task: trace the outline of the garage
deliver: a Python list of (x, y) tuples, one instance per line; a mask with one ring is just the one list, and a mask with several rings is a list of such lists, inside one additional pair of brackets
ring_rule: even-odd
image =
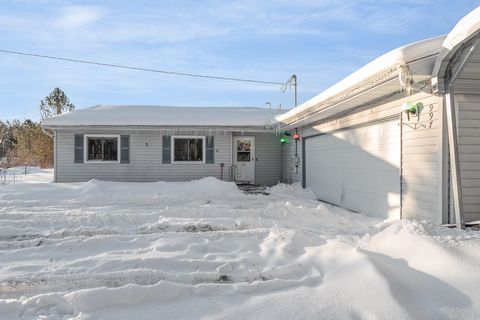
[(362, 125), (346, 128), (325, 134), (318, 134), (305, 138), (305, 182), (307, 187), (313, 190), (319, 199), (345, 208), (353, 211), (383, 218), (400, 218), (400, 176), (401, 142), (399, 119), (395, 117)]

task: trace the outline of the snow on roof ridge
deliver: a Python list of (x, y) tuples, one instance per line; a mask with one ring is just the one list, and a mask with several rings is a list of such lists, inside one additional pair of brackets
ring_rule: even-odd
[(475, 9), (462, 18), (454, 27), (450, 32), (442, 44), (446, 49), (451, 50), (460, 43), (462, 42), (480, 29), (480, 6)]
[(287, 119), (312, 107), (333, 98), (343, 92), (383, 72), (396, 68), (414, 61), (440, 53), (441, 49), (441, 44), (447, 36), (443, 35), (415, 42), (399, 47), (384, 54), (370, 62), (351, 74), (304, 103), (293, 109), (283, 114), (276, 116), (276, 121), (280, 122)]
[(271, 126), (274, 122), (274, 116), (282, 111), (271, 109), (256, 107), (196, 107), (192, 106), (188, 107), (141, 105), (110, 105), (100, 104), (92, 107), (77, 110), (64, 114), (51, 117), (42, 121), (42, 126), (48, 127), (61, 126), (128, 126), (132, 125), (137, 126), (249, 126)]

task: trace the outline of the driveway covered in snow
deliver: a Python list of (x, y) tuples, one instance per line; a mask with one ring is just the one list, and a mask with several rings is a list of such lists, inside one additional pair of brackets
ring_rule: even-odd
[(225, 319), (325, 319), (342, 318), (367, 319), (480, 318), (480, 234), (476, 231), (460, 231), (415, 221), (381, 221), (319, 203), (309, 191), (296, 186), (278, 185), (269, 190), (270, 195), (246, 195), (232, 183), (206, 178), (199, 181), (171, 183), (118, 183), (98, 181), (64, 184), (12, 184), (0, 187), (0, 319), (7, 319)]

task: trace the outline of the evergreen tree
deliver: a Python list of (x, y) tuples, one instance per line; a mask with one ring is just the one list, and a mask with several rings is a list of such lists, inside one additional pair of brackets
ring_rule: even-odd
[(47, 96), (40, 102), (40, 111), (42, 119), (45, 119), (51, 116), (61, 114), (65, 112), (69, 112), (74, 110), (75, 106), (71, 103), (69, 99), (66, 95), (61, 89), (57, 87)]
[(0, 158), (7, 158), (7, 163), (11, 152), (10, 152), (14, 147), (16, 143), (16, 140), (14, 136), (13, 131), (12, 129), (14, 124), (8, 121), (4, 122), (0, 120)]

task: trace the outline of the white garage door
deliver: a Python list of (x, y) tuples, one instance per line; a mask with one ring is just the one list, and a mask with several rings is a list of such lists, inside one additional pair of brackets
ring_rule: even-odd
[(312, 137), (305, 139), (306, 186), (314, 191), (319, 199), (338, 205), (351, 210), (383, 218), (400, 218), (400, 128), (396, 119), (360, 127)]

